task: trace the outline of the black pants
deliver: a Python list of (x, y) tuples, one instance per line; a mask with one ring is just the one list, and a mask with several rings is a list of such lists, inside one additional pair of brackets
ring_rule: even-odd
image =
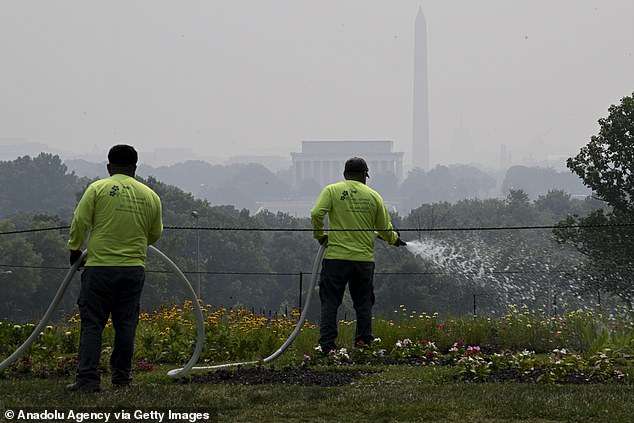
[(336, 349), (336, 339), (338, 335), (337, 322), (337, 315), (338, 309), (342, 302), (346, 284), (348, 285), (356, 315), (356, 325), (355, 342), (371, 343), (374, 338), (372, 334), (372, 307), (375, 301), (373, 286), (374, 262), (360, 262), (344, 260), (323, 259), (319, 287), (320, 287), (321, 313), (320, 337), (319, 343), (324, 353)]
[(112, 374), (112, 384), (128, 385), (131, 380), (131, 368), (136, 330), (140, 307), (140, 298), (145, 278), (144, 267), (87, 267), (82, 274), (80, 294), (78, 302), (81, 321), (78, 372), (77, 380), (84, 385), (100, 385), (100, 362), (102, 339), (102, 333), (110, 316), (115, 332), (114, 346), (110, 359)]

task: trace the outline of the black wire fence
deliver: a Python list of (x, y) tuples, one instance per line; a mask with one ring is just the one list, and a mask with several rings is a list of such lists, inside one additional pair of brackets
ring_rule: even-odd
[[(582, 280), (593, 276), (584, 274), (583, 257), (572, 246), (554, 243), (552, 232), (556, 225), (538, 226), (488, 227), (426, 229), (418, 228), (400, 228), (401, 236), (409, 242), (408, 248), (393, 248), (378, 241), (376, 250), (377, 262), (374, 282), (376, 299), (374, 314), (394, 319), (438, 312), (444, 316), (473, 315), (502, 315), (511, 304), (527, 305), (530, 309), (552, 315), (579, 308), (608, 309), (621, 305), (619, 298), (597, 289), (588, 289)], [(174, 260), (200, 294), (201, 301), (212, 306), (244, 307), (260, 315), (274, 315), (303, 309), (311, 277), (310, 268), (318, 247), (311, 235), (312, 229), (296, 228), (238, 228), (166, 226), (165, 234), (156, 246)], [(31, 321), (41, 317), (69, 268), (64, 242), (69, 226), (0, 231), (0, 319)], [(187, 293), (175, 276), (149, 254), (143, 301), (144, 310), (152, 310), (166, 303), (178, 304), (189, 298)], [(272, 259), (266, 266), (250, 259), (250, 250), (255, 242), (269, 243), (268, 256), (280, 258), (276, 267), (287, 271), (270, 271)], [(77, 276), (59, 306), (59, 318), (75, 313), (80, 281)], [(26, 241), (45, 244), (39, 249), (47, 255), (36, 266), (25, 259)], [(354, 319), (354, 308), (347, 294), (341, 309), (341, 319)], [(276, 239), (294, 234), (298, 237), (289, 251), (275, 243)], [(584, 226), (598, 231), (619, 230), (632, 224)], [(309, 311), (309, 319), (317, 321), (319, 313), (319, 296), (315, 296)], [(219, 243), (217, 233), (246, 233), (254, 236), (224, 238)], [(292, 257), (295, 261), (288, 265), (279, 264)], [(263, 240), (262, 233), (271, 235), (271, 239)], [(232, 251), (226, 243), (235, 243)]]

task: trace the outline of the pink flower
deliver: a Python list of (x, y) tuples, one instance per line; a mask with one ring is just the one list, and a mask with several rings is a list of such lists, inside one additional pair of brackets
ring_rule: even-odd
[(468, 346), (467, 348), (467, 352), (469, 355), (473, 355), (478, 353), (480, 351), (480, 347), (478, 346)]

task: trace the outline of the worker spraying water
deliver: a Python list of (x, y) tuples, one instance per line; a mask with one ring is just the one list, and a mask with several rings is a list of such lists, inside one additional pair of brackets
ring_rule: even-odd
[[(322, 244), (327, 241), (329, 246), (323, 261), (320, 282), (321, 318), (319, 343), (322, 353), (326, 354), (337, 349), (336, 340), (338, 335), (337, 322), (337, 311), (342, 302), (346, 286), (348, 285), (356, 315), (355, 345), (369, 345), (374, 339), (372, 332), (372, 308), (375, 301), (373, 285), (374, 264), (374, 230), (378, 231), (379, 237), (388, 243), (397, 247), (406, 245), (392, 225), (387, 207), (378, 193), (366, 185), (369, 170), (365, 159), (354, 157), (346, 161), (343, 174), (344, 181), (326, 186), (319, 196), (311, 212), (311, 217), (314, 237)], [(324, 233), (324, 219), (328, 215), (329, 234)]]

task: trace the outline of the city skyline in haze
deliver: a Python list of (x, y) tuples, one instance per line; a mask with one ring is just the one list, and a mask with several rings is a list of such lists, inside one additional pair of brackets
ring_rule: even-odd
[(0, 49), (4, 52), (0, 75), (0, 139), (22, 139), (77, 153), (105, 152), (113, 144), (125, 142), (136, 146), (139, 151), (178, 149), (191, 150), (194, 157), (279, 156), (290, 159), (290, 153), (300, 151), (302, 140), (393, 140), (395, 151), (403, 151), (406, 168), (411, 165), (414, 92), (414, 35), (416, 15), (421, 7), (427, 22), (430, 165), (475, 162), (498, 168), (502, 145), (515, 163), (576, 154), (598, 131), (597, 119), (607, 116), (608, 107), (634, 91), (633, 28), (628, 19), (634, 14), (634, 4), (625, 0), (502, 1), (497, 0), (441, 2), (404, 0), (395, 4), (378, 1), (319, 2), (280, 0), (270, 4), (256, 1), (193, 1), (185, 3), (154, 1), (86, 3), (66, 0), (5, 3), (0, 6)]

